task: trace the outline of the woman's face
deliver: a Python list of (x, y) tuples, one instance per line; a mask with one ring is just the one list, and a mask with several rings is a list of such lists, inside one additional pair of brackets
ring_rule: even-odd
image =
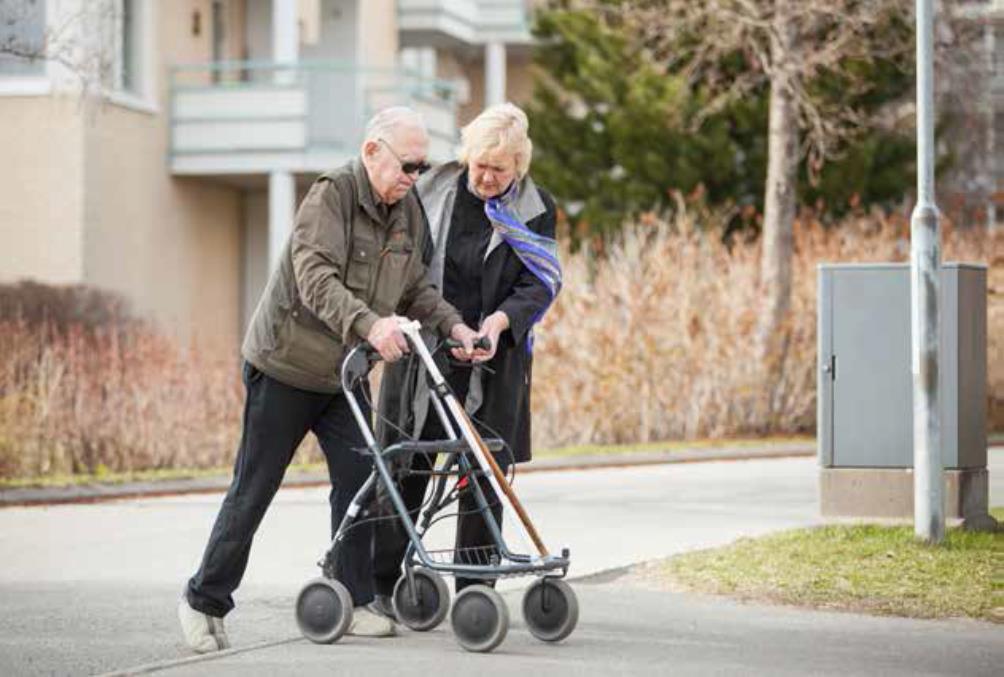
[(470, 182), (476, 193), (482, 200), (498, 196), (506, 190), (516, 177), (516, 161), (513, 155), (503, 150), (497, 150), (487, 151), (470, 159), (469, 164)]

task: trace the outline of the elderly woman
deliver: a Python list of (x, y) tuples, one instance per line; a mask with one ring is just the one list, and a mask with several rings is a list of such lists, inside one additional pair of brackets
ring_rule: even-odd
[[(442, 364), (448, 383), (487, 437), (501, 437), (509, 447), (495, 456), (502, 468), (531, 459), (530, 405), (533, 327), (552, 303), (560, 287), (560, 270), (555, 251), (556, 208), (550, 195), (535, 185), (528, 173), (532, 151), (525, 112), (509, 103), (488, 108), (462, 130), (460, 160), (443, 165), (422, 176), (415, 187), (428, 216), (430, 236), (426, 252), (431, 277), (468, 325), (489, 339), (491, 348), (466, 355), (456, 349), (452, 355), (459, 360), (469, 360), (469, 365)], [(424, 371), (416, 359), (389, 367), (381, 389), (381, 411), (387, 419), (377, 426), (383, 444), (389, 444), (402, 434), (421, 439), (446, 439), (439, 418), (429, 401)], [(388, 612), (408, 538), (394, 520), (385, 520), (376, 528), (375, 553), (377, 607)], [(492, 544), (491, 534), (470, 490), (460, 492), (456, 546), (459, 550)], [(406, 505), (417, 514), (428, 484), (428, 475), (408, 475), (400, 485)], [(502, 508), (487, 482), (481, 483), (500, 527)], [(427, 470), (433, 460), (417, 453), (412, 461), (412, 470)], [(480, 581), (457, 578), (457, 590)]]

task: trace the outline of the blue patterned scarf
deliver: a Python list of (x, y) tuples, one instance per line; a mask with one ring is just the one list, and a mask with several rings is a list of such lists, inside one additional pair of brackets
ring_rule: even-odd
[(518, 183), (514, 181), (508, 190), (500, 196), (485, 201), (485, 212), (495, 230), (512, 249), (528, 269), (547, 286), (552, 302), (560, 290), (562, 282), (562, 275), (560, 263), (557, 257), (557, 243), (555, 239), (533, 232), (513, 214), (511, 207), (518, 195)]
[(514, 181), (510, 187), (502, 195), (485, 200), (485, 212), (494, 229), (511, 248), (530, 272), (543, 282), (550, 295), (549, 303), (531, 319), (531, 330), (527, 332), (526, 347), (528, 354), (533, 348), (533, 333), (532, 328), (542, 317), (547, 308), (556, 297), (562, 285), (562, 273), (557, 254), (557, 243), (555, 239), (533, 232), (514, 214), (512, 207), (518, 196), (518, 182)]

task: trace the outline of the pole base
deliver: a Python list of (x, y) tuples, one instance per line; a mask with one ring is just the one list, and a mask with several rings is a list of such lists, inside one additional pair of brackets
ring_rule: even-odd
[[(823, 518), (838, 518), (892, 520), (912, 521), (914, 514), (913, 503), (914, 493), (912, 468), (824, 468), (820, 469), (820, 508)], [(944, 503), (945, 518), (961, 524), (966, 528), (979, 531), (996, 530), (997, 522), (988, 513), (989, 480), (987, 468), (944, 469)]]

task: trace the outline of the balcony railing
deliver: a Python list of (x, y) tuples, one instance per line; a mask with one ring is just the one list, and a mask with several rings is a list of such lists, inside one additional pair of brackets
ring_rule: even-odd
[(512, 44), (529, 43), (531, 39), (528, 14), (527, 0), (398, 0), (398, 17), (399, 35), (402, 46), (438, 46), (443, 47), (475, 45), (493, 41), (499, 41)]
[(379, 109), (391, 105), (408, 105), (422, 113), (430, 134), (430, 159), (448, 160), (457, 142), (455, 91), (451, 83), (431, 80), (392, 70), (363, 69), (347, 64), (331, 62), (303, 62), (292, 64), (249, 62), (225, 62), (177, 66), (171, 69), (171, 122), (170, 163), (176, 174), (258, 174), (276, 170), (318, 172), (339, 164), (357, 153), (366, 120)]

